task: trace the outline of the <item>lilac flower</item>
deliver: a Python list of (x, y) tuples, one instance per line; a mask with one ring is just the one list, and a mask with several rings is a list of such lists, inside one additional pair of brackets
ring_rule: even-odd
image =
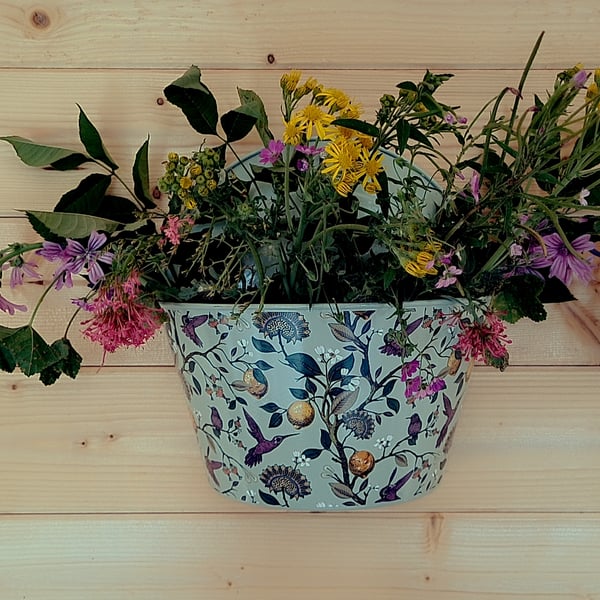
[[(593, 267), (590, 261), (575, 255), (568, 249), (563, 240), (558, 233), (553, 233), (543, 237), (547, 250), (547, 254), (543, 266), (550, 266), (549, 276), (557, 278), (567, 286), (571, 284), (574, 275), (587, 284), (592, 278)], [(595, 246), (591, 240), (589, 234), (583, 234), (570, 243), (576, 251), (581, 254), (593, 250)]]
[(470, 186), (472, 195), (476, 204), (478, 204), (480, 200), (480, 177), (479, 172), (473, 171), (472, 176), (470, 182)]
[(296, 145), (295, 150), (307, 156), (315, 156), (323, 154), (324, 150), (323, 148), (301, 145)]
[(262, 149), (259, 154), (260, 158), (260, 163), (267, 165), (273, 165), (280, 157), (285, 147), (284, 143), (280, 140), (270, 140), (267, 147)]
[(588, 204), (587, 198), (590, 194), (589, 190), (585, 188), (582, 188), (577, 198), (579, 202), (582, 206), (587, 206)]
[(457, 123), (457, 119), (456, 118), (452, 113), (448, 112), (449, 113), (446, 113), (444, 117), (444, 121), (448, 124), (452, 125)]
[(437, 282), (434, 287), (438, 289), (448, 287), (457, 283), (457, 276), (463, 274), (463, 270), (453, 265), (449, 265), (445, 270), (443, 274)]
[(309, 164), (308, 162), (305, 158), (302, 158), (297, 161), (296, 166), (299, 172), (303, 173), (309, 170)]
[(13, 316), (15, 312), (17, 310), (24, 312), (28, 311), (26, 305), (19, 305), (14, 303), (10, 301), (5, 298), (0, 294), (0, 310), (8, 313)]
[(65, 254), (69, 260), (65, 264), (65, 269), (74, 275), (78, 274), (86, 267), (90, 281), (94, 285), (104, 277), (104, 271), (98, 263), (111, 264), (113, 259), (113, 252), (101, 252), (101, 248), (105, 245), (108, 237), (104, 234), (95, 231), (90, 235), (86, 248), (79, 241), (68, 239)]
[(65, 255), (65, 248), (61, 244), (54, 242), (48, 241), (44, 241), (41, 248), (35, 252), (40, 256), (51, 262), (58, 260), (62, 261), (66, 261), (67, 257)]
[(523, 256), (523, 247), (519, 244), (515, 242), (515, 243), (511, 244), (509, 251), (510, 256), (514, 258)]
[(32, 262), (26, 261), (19, 257), (10, 262), (12, 264), (5, 263), (2, 268), (7, 269), (12, 267), (10, 278), (10, 287), (13, 288), (22, 285), (25, 277), (33, 279), (40, 279), (41, 275), (36, 271), (37, 265)]
[(574, 75), (571, 80), (572, 87), (576, 89), (580, 89), (584, 87), (589, 74), (586, 70), (580, 68)]

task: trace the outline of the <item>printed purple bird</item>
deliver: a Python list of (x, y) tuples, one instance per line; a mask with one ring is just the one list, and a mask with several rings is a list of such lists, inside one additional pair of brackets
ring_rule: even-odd
[(417, 441), (418, 436), (422, 429), (422, 421), (419, 415), (416, 413), (410, 417), (410, 422), (408, 428), (408, 433), (409, 437), (408, 442), (409, 445), (415, 445)]
[(211, 423), (214, 429), (215, 434), (219, 435), (223, 428), (223, 422), (221, 417), (216, 407), (212, 406), (211, 409), (211, 418), (210, 416)]
[(395, 483), (392, 483), (397, 471), (395, 467), (390, 476), (388, 485), (384, 486), (380, 491), (380, 499), (376, 501), (377, 503), (382, 502), (389, 502), (399, 500), (398, 493), (403, 486), (412, 478), (414, 471), (410, 471)]
[(440, 447), (446, 436), (448, 432), (449, 427), (453, 420), (456, 413), (456, 409), (452, 407), (451, 402), (449, 398), (446, 394), (443, 394), (443, 400), (444, 406), (443, 413), (446, 417), (446, 420), (444, 424), (441, 429), (436, 442), (436, 448)]
[(291, 437), (298, 434), (279, 435), (270, 440), (266, 439), (255, 420), (243, 409), (244, 414), (248, 425), (248, 430), (251, 436), (257, 441), (256, 445), (248, 450), (244, 461), (247, 466), (253, 467), (262, 462), (263, 455), (277, 448), (286, 438)]

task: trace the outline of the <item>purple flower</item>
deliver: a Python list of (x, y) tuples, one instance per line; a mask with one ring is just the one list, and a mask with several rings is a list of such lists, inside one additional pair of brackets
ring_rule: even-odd
[(296, 166), (299, 172), (303, 173), (309, 170), (309, 164), (308, 162), (305, 158), (302, 158), (297, 161)]
[(401, 371), (401, 381), (405, 382), (417, 372), (420, 367), (420, 362), (416, 359), (415, 359), (403, 365)]
[(41, 248), (35, 252), (40, 256), (51, 262), (58, 260), (64, 261), (67, 260), (65, 253), (65, 248), (60, 244), (53, 242), (48, 241), (44, 241)]
[(101, 248), (105, 245), (107, 238), (105, 234), (94, 231), (90, 236), (86, 248), (79, 241), (68, 239), (65, 254), (68, 259), (64, 266), (67, 271), (74, 275), (78, 274), (85, 268), (87, 269), (90, 282), (95, 285), (104, 277), (104, 271), (98, 263), (111, 264), (114, 256), (112, 252), (101, 252)]
[(261, 164), (269, 164), (273, 165), (280, 157), (285, 147), (284, 143), (280, 140), (270, 140), (267, 147), (262, 149), (259, 154)]
[(324, 150), (323, 148), (315, 147), (312, 146), (296, 145), (295, 150), (307, 156), (315, 156), (323, 154)]
[(25, 261), (20, 257), (10, 262), (13, 264), (4, 264), (2, 268), (5, 269), (12, 267), (10, 278), (10, 287), (13, 288), (22, 285), (25, 277), (33, 279), (40, 279), (41, 275), (35, 270), (37, 267), (36, 263)]
[(406, 381), (405, 392), (405, 398), (409, 398), (417, 394), (421, 391), (422, 380), (420, 376), (415, 377)]
[(8, 313), (13, 316), (15, 312), (17, 310), (24, 312), (28, 311), (26, 305), (19, 305), (14, 303), (10, 301), (5, 298), (0, 294), (0, 310)]
[(432, 395), (442, 390), (446, 389), (446, 384), (444, 379), (438, 377), (434, 377), (427, 387), (426, 390), (427, 395)]
[(480, 200), (480, 177), (479, 172), (473, 171), (470, 182), (470, 187), (472, 195), (476, 204), (478, 204)]
[(571, 83), (574, 89), (580, 89), (584, 87), (589, 74), (586, 70), (582, 69), (575, 73), (575, 74), (572, 78)]
[[(557, 278), (567, 286), (571, 284), (574, 276), (587, 284), (592, 278), (593, 267), (591, 263), (587, 260), (573, 254), (565, 244), (559, 233), (553, 233), (543, 238), (547, 248), (547, 255), (544, 260), (538, 260), (537, 266), (550, 266), (549, 276)], [(581, 254), (593, 250), (595, 246), (591, 240), (589, 234), (583, 234), (570, 243), (576, 251)], [(538, 264), (542, 261), (542, 265)]]

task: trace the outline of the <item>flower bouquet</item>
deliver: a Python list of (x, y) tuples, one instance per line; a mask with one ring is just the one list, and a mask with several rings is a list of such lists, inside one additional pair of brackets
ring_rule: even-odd
[[(3, 278), (0, 310), (9, 315), (29, 309), (11, 300), (11, 289), (42, 276), (37, 270), (43, 260), (55, 265), (41, 302), (54, 290), (72, 286), (75, 275), (88, 283), (84, 297), (73, 298), (74, 312), (62, 338), (48, 344), (34, 328), (39, 302), (26, 325), (0, 327), (0, 368), (38, 375), (48, 385), (63, 373), (75, 377), (82, 359), (69, 341), (69, 328), (79, 320), (85, 336), (108, 351), (144, 344), (166, 320), (161, 302), (211, 301), (235, 305), (241, 314), (247, 305), (271, 302), (333, 305), (350, 302), (385, 302), (401, 312), (404, 302), (419, 299), (459, 298), (465, 301), (456, 348), (464, 359), (480, 359), (503, 369), (508, 360), (504, 323), (527, 317), (539, 322), (545, 318), (544, 302), (572, 300), (568, 287), (574, 279), (590, 281), (599, 233), (600, 179), (599, 99), (600, 71), (591, 74), (580, 65), (558, 73), (552, 91), (524, 99), (525, 81), (541, 39), (541, 35), (517, 86), (507, 86), (469, 121), (437, 98), (438, 90), (452, 75), (426, 72), (421, 81), (397, 83), (394, 93), (382, 95), (374, 119), (364, 119), (359, 105), (345, 94), (294, 71), (281, 76), (282, 118), (275, 137), (259, 95), (239, 88), (239, 106), (219, 115), (217, 102), (194, 65), (164, 90), (167, 100), (181, 109), (192, 128), (204, 137), (190, 156), (171, 152), (163, 162), (164, 170), (153, 190), (149, 175), (149, 144), (146, 140), (135, 156), (131, 183), (124, 179), (90, 119), (80, 107), (79, 128), (82, 151), (49, 146), (16, 136), (3, 136), (25, 164), (57, 171), (93, 167), (76, 188), (63, 194), (52, 212), (25, 211), (30, 223), (42, 240), (34, 243), (15, 242), (0, 251)], [(265, 147), (251, 160), (240, 160), (234, 144), (256, 129)], [(451, 158), (440, 150), (440, 141), (449, 135), (459, 149)], [(112, 192), (117, 183), (127, 195)]]

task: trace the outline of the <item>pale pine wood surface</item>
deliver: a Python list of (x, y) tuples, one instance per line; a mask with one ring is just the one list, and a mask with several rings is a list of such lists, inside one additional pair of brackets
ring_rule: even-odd
[[(285, 598), (457, 600), (600, 600), (600, 283), (585, 290), (575, 290), (580, 302), (551, 307), (545, 324), (520, 323), (510, 328), (512, 367), (503, 374), (475, 367), (444, 479), (438, 490), (414, 503), (346, 514), (284, 513), (249, 507), (218, 496), (209, 486), (165, 334), (143, 349), (106, 356), (75, 337), (87, 364), (77, 381), (64, 380), (49, 389), (17, 375), (0, 375), (0, 600), (197, 599), (241, 598), (245, 600)], [(201, 143), (177, 110), (161, 101), (163, 88), (195, 62), (223, 108), (236, 105), (236, 84), (262, 94), (277, 134), (278, 76), (288, 68), (298, 68), (361, 99), (368, 116), (382, 94), (404, 79), (420, 77), (425, 69), (456, 73), (441, 96), (471, 119), (479, 106), (506, 85), (517, 85), (520, 70), (540, 30), (547, 32), (527, 88), (541, 92), (552, 85), (554, 72), (581, 61), (588, 69), (600, 65), (597, 40), (600, 5), (594, 0), (461, 0), (383, 1), (370, 5), (339, 0), (294, 2), (223, 0), (140, 2), (129, 0), (48, 0), (35, 4), (14, 0), (0, 3), (0, 135), (17, 134), (56, 145), (76, 146), (76, 103), (80, 103), (102, 132), (107, 145), (127, 176), (134, 150), (151, 134), (151, 173), (156, 178), (167, 150), (189, 151)], [(0, 245), (23, 236), (28, 226), (16, 210), (49, 208), (83, 175), (40, 172), (20, 165), (8, 144), (0, 147)], [(41, 315), (45, 335), (57, 336), (70, 309), (68, 292), (50, 302)], [(10, 297), (29, 304), (41, 291), (29, 284)], [(256, 136), (241, 146), (242, 153), (256, 148)]]

